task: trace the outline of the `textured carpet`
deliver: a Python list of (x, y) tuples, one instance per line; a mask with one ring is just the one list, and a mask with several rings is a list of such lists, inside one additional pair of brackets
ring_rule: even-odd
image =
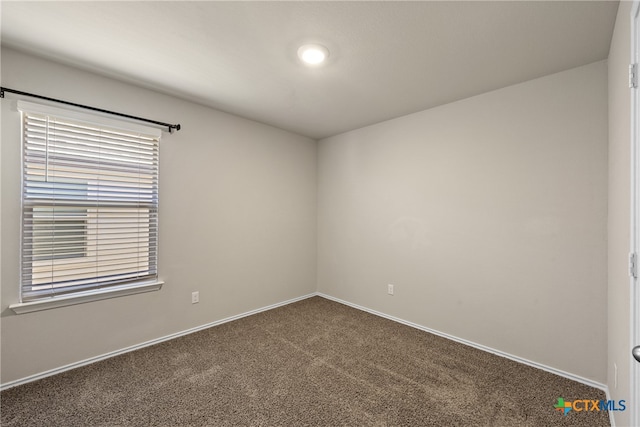
[(248, 317), (4, 391), (0, 394), (1, 426), (385, 426), (609, 426), (607, 412), (570, 412), (566, 416), (553, 409), (557, 399), (606, 399), (602, 391), (318, 297), (306, 300)]

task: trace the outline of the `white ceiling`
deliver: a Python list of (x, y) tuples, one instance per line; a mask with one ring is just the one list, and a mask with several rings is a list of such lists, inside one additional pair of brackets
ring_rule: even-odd
[[(1, 36), (3, 45), (25, 50), (272, 125), (318, 139), (527, 80), (607, 58), (618, 4), (610, 1), (458, 2), (215, 2), (211, 1), (71, 2), (2, 2)], [(298, 46), (308, 42), (322, 43), (330, 49), (329, 63), (318, 69), (305, 68), (295, 57)]]

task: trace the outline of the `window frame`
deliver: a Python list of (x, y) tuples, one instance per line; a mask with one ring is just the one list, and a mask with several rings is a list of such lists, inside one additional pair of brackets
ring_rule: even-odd
[[(61, 108), (44, 104), (37, 104), (20, 100), (17, 103), (17, 108), (20, 113), (21, 156), (20, 161), (21, 166), (20, 193), (21, 204), (20, 209), (20, 262), (19, 267), (20, 273), (19, 288), (20, 302), (8, 306), (17, 314), (26, 313), (122, 296), (160, 290), (164, 282), (159, 277), (157, 252), (159, 236), (156, 235), (155, 257), (156, 273), (155, 277), (141, 279), (121, 284), (112, 284), (108, 286), (43, 297), (27, 301), (23, 300), (23, 256), (25, 201), (24, 185), (25, 175), (25, 131), (24, 126), (25, 114), (53, 116), (63, 120), (68, 120), (110, 129), (145, 134), (157, 138), (159, 144), (162, 130), (140, 124), (128, 119), (115, 119), (105, 114), (88, 113), (74, 109)], [(155, 176), (159, 179), (159, 168)], [(159, 222), (156, 218), (156, 228)]]

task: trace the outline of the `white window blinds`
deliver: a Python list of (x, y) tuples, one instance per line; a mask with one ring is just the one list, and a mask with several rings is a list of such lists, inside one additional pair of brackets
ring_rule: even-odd
[(60, 295), (91, 292), (100, 289), (157, 279), (158, 219), (158, 162), (160, 131), (123, 122), (125, 130), (119, 126), (120, 122), (52, 108), (23, 103), (18, 105), (23, 117), (22, 238), (21, 301), (27, 302)]

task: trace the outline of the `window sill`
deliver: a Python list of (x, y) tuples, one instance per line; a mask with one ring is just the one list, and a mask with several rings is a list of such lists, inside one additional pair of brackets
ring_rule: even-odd
[(104, 290), (100, 290), (80, 293), (50, 298), (23, 303), (10, 304), (9, 308), (16, 314), (23, 314), (38, 311), (79, 304), (129, 295), (160, 290), (164, 282), (160, 281), (153, 281), (103, 289)]

